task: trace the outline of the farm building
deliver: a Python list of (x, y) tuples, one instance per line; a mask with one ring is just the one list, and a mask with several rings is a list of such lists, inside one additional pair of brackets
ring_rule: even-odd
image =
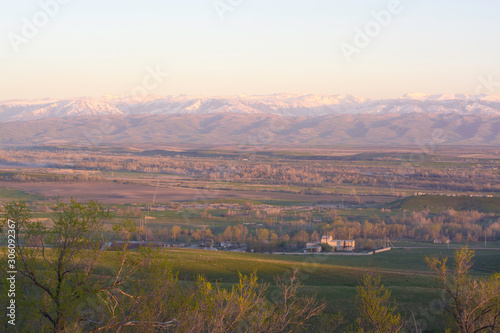
[(353, 251), (355, 247), (355, 241), (353, 240), (334, 240), (332, 236), (326, 235), (325, 235), (321, 237), (321, 243), (327, 244), (339, 251)]
[(304, 253), (318, 253), (322, 251), (322, 248), (319, 244), (315, 243), (306, 243), (306, 248), (304, 249)]

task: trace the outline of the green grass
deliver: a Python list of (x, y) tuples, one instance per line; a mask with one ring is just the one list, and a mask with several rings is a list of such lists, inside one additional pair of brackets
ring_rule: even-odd
[(393, 209), (407, 209), (412, 211), (416, 211), (425, 209), (429, 209), (432, 211), (442, 211), (451, 208), (457, 210), (476, 210), (482, 212), (500, 213), (500, 197), (487, 198), (479, 197), (471, 197), (461, 196), (453, 197), (443, 196), (426, 195), (422, 196), (413, 196), (388, 204), (387, 207)]
[[(408, 313), (410, 309), (420, 321), (426, 325), (428, 333), (442, 331), (442, 316), (432, 307), (438, 304), (442, 291), (436, 277), (427, 267), (424, 260), (425, 256), (451, 256), (454, 251), (445, 249), (424, 249), (396, 250), (372, 256), (309, 256), (256, 254), (184, 249), (171, 249), (166, 251), (168, 260), (181, 279), (191, 281), (199, 274), (203, 274), (211, 281), (220, 283), (224, 286), (230, 286), (238, 280), (238, 272), (249, 274), (256, 270), (260, 281), (272, 284), (276, 275), (282, 275), (294, 267), (300, 268), (303, 284), (302, 293), (306, 295), (316, 295), (327, 303), (326, 313), (344, 312), (348, 320), (352, 322), (356, 318), (355, 303), (356, 289), (362, 276), (367, 273), (381, 276), (381, 281), (390, 291), (400, 306), (400, 311)], [(487, 272), (500, 270), (500, 252), (489, 250), (477, 250), (472, 274), (481, 276)]]
[(31, 194), (23, 191), (19, 190), (4, 188), (0, 188), (0, 201), (3, 202), (16, 201), (23, 200), (29, 202), (39, 201), (44, 199), (44, 197), (43, 196)]
[[(401, 281), (411, 281), (413, 286), (423, 279), (427, 280), (431, 273), (425, 262), (425, 257), (432, 256), (441, 256), (452, 257), (454, 250), (426, 248), (428, 249), (394, 249), (388, 252), (370, 256), (328, 256), (278, 255), (242, 253), (219, 251), (209, 251), (185, 249), (167, 250), (169, 260), (186, 278), (201, 273), (206, 274), (210, 279), (234, 282), (238, 271), (245, 273), (250, 273), (254, 270), (258, 271), (260, 276), (266, 280), (293, 267), (302, 267), (307, 271), (312, 271), (308, 284), (323, 285), (341, 284), (346, 285), (353, 285), (353, 276), (358, 276), (368, 271), (385, 276), (393, 285), (406, 285)], [(472, 274), (483, 274), (484, 270), (493, 271), (500, 271), (500, 251), (477, 249)]]
[(474, 249), (482, 250), (485, 248), (500, 248), (500, 242), (495, 242), (487, 241), (486, 247), (484, 241), (474, 242), (464, 242), (460, 243), (456, 242), (453, 242), (448, 245), (443, 243), (439, 244), (436, 244), (432, 242), (426, 241), (428, 242), (420, 241), (391, 241), (394, 247), (421, 247), (441, 249), (456, 249), (464, 246), (468, 246), (469, 248)]
[[(179, 278), (187, 283), (192, 283), (197, 275), (204, 275), (209, 281), (220, 283), (221, 286), (229, 288), (238, 281), (238, 272), (249, 274), (255, 271), (262, 283), (270, 283), (270, 291), (274, 290), (273, 283), (276, 276), (283, 276), (294, 267), (300, 268), (302, 283), (301, 294), (310, 296), (315, 295), (327, 304), (325, 314), (333, 314), (339, 311), (344, 313), (347, 321), (352, 323), (356, 317), (355, 299), (359, 282), (364, 274), (369, 273), (381, 277), (381, 283), (391, 291), (393, 297), (399, 304), (399, 311), (408, 316), (411, 311), (426, 328), (425, 332), (443, 332), (443, 320), (442, 313), (436, 310), (443, 291), (436, 277), (425, 264), (424, 257), (429, 256), (453, 256), (453, 250), (429, 248), (425, 249), (399, 249), (371, 256), (329, 256), (321, 255), (313, 256), (256, 254), (188, 249), (165, 249), (165, 257), (172, 266), (173, 270), (179, 272)], [(472, 271), (474, 275), (483, 275), (500, 270), (500, 251), (492, 250), (477, 250)], [(106, 274), (110, 268), (116, 264), (115, 252), (104, 252), (102, 264), (97, 271), (100, 274)], [(345, 327), (341, 327), (339, 332), (345, 331)]]

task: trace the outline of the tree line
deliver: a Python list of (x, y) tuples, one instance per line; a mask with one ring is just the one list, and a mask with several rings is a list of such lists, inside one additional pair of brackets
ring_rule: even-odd
[[(66, 150), (56, 151), (37, 151), (27, 150), (0, 150), (0, 162), (38, 164), (43, 163), (43, 167), (80, 169), (84, 170), (121, 171), (172, 174), (196, 177), (205, 181), (220, 182), (228, 181), (244, 183), (260, 183), (281, 185), (314, 186), (316, 191), (321, 191), (321, 186), (349, 185), (354, 186), (381, 187), (399, 189), (431, 189), (435, 190), (500, 192), (500, 185), (497, 180), (499, 164), (495, 161), (483, 161), (482, 165), (475, 160), (443, 161), (441, 166), (439, 160), (428, 166), (422, 162), (411, 165), (382, 159), (313, 161), (294, 161), (265, 157), (256, 157), (253, 161), (217, 158), (180, 156), (144, 156), (123, 152), (102, 152), (81, 150), (76, 154)], [(466, 168), (462, 163), (468, 163)], [(61, 177), (56, 181), (63, 181)]]
[[(500, 220), (495, 213), (484, 213), (473, 210), (467, 211), (458, 211), (447, 209), (432, 213), (428, 210), (396, 212), (383, 208), (380, 216), (376, 215), (364, 220), (339, 215), (336, 209), (319, 209), (315, 212), (307, 211), (283, 211), (278, 208), (258, 209), (249, 204), (222, 212), (216, 210), (202, 209), (197, 213), (201, 221), (211, 219), (219, 221), (228, 221), (235, 224), (222, 228), (191, 228), (178, 224), (171, 227), (145, 227), (136, 234), (134, 240), (193, 243), (207, 238), (217, 243), (225, 242), (244, 243), (260, 252), (297, 249), (304, 247), (306, 242), (319, 242), (322, 235), (329, 235), (336, 239), (353, 239), (357, 241), (357, 248), (371, 248), (383, 245), (383, 240), (408, 240), (432, 242), (463, 242), (496, 241), (500, 240)], [(126, 217), (126, 212), (134, 213), (130, 217), (137, 216), (138, 212), (127, 209), (119, 209), (119, 216)], [(314, 215), (321, 215), (321, 222), (314, 222)], [(237, 223), (243, 219), (252, 223)], [(255, 225), (260, 222), (260, 226)]]

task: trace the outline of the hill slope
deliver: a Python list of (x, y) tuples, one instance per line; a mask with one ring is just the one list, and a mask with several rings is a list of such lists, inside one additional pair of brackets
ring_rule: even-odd
[(453, 209), (459, 211), (475, 210), (486, 213), (500, 213), (500, 198), (496, 197), (469, 197), (463, 196), (453, 197), (429, 195), (423, 195), (421, 196), (414, 196), (402, 199), (388, 205), (389, 208), (396, 209), (407, 209), (413, 211), (415, 211), (427, 209), (440, 211), (448, 209)]
[(424, 114), (346, 115), (332, 115), (312, 117), (288, 117), (276, 115), (223, 113), (204, 115), (195, 114), (112, 116), (51, 118), (29, 121), (0, 123), (0, 145), (79, 145), (83, 146), (104, 145), (125, 145), (150, 144), (154, 146), (167, 145), (175, 143), (248, 146), (263, 145), (418, 145), (427, 147), (440, 144), (455, 145), (500, 145), (500, 116), (492, 115)]

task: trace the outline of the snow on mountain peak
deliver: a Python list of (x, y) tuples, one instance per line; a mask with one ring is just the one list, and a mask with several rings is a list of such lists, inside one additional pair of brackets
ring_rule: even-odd
[(100, 115), (123, 114), (114, 106), (90, 97), (84, 97), (82, 98), (61, 100), (57, 101), (47, 101), (47, 103), (35, 104), (28, 103), (24, 104), (0, 104), (0, 120), (7, 121), (19, 121), (40, 119), (47, 118), (56, 118), (72, 116), (91, 115)]
[(428, 94), (422, 93), (415, 92), (411, 93), (408, 93), (403, 95), (402, 98), (412, 99), (421, 100), (427, 99), (429, 96)]
[(0, 102), (0, 121), (19, 121), (59, 117), (114, 115), (145, 114), (158, 115), (190, 113), (195, 114), (233, 113), (256, 114), (277, 114), (291, 116), (320, 116), (336, 114), (377, 114), (400, 113), (437, 113), (441, 114), (450, 113), (473, 114), (500, 114), (500, 94), (471, 95), (457, 94), (430, 95), (422, 93), (408, 93), (399, 98), (378, 100), (364, 99), (351, 95), (330, 95), (282, 93), (270, 95), (245, 95), (210, 97), (179, 95), (180, 96), (167, 96), (149, 95), (142, 99), (138, 100), (130, 96), (125, 97), (108, 95), (97, 98), (87, 97), (58, 100), (51, 99), (31, 101), (20, 100)]

